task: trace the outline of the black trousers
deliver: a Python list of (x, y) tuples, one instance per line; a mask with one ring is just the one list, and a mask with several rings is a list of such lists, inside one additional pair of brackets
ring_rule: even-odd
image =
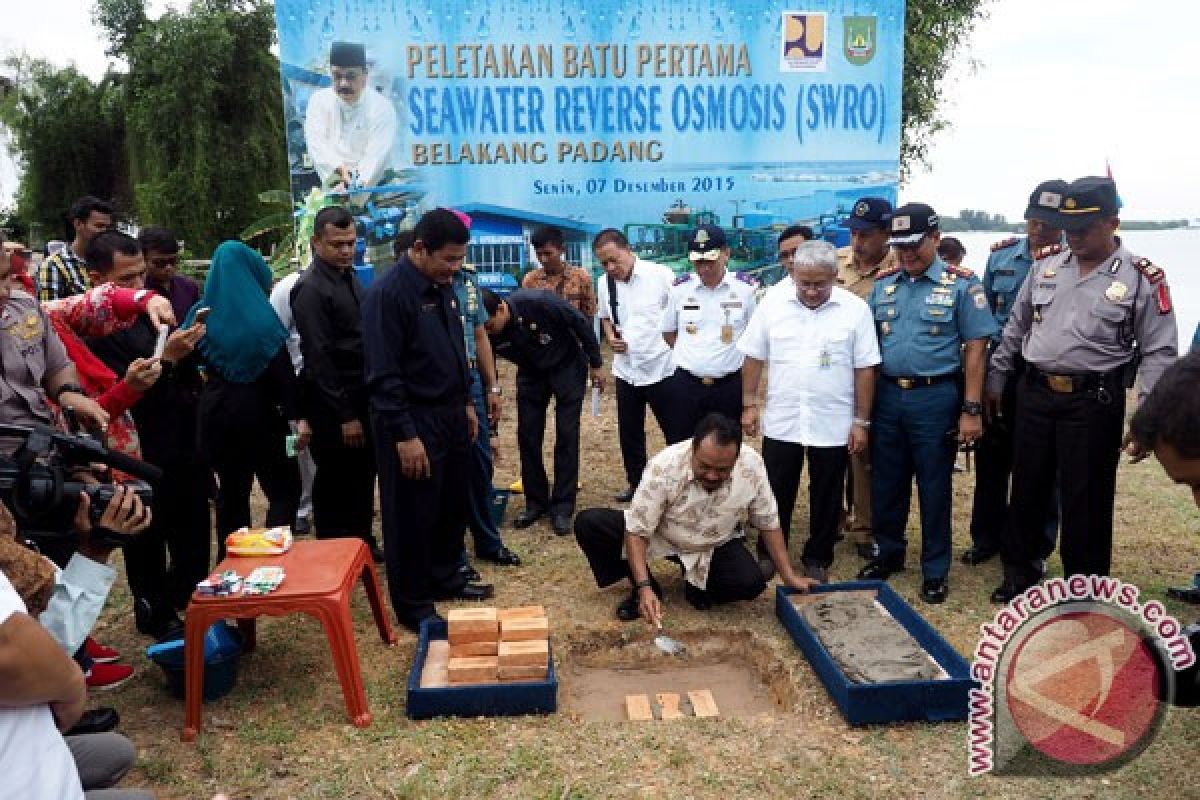
[(645, 426), (645, 413), (648, 405), (665, 436), (669, 426), (669, 418), (673, 412), (669, 406), (670, 393), (668, 388), (670, 377), (657, 383), (644, 386), (635, 386), (619, 378), (615, 378), (619, 442), (628, 485), (632, 487), (638, 486), (647, 461)]
[(343, 442), (341, 424), (330, 414), (319, 409), (308, 417), (313, 429), (311, 453), (318, 469), (313, 482), (313, 512), (317, 538), (360, 538), (369, 543), (374, 543), (373, 525), (376, 469), (371, 426), (367, 409), (365, 405), (358, 407), (356, 418), (362, 422), (366, 439), (364, 447), (349, 448)]
[(1053, 504), (1055, 476), (1060, 488), (1062, 523), (1060, 551), (1065, 575), (1088, 574), (1106, 575), (1110, 572), (1115, 488), (1124, 421), (1125, 391), (1118, 380), (1108, 379), (1099, 390), (1058, 393), (1027, 375), (1018, 386), (1016, 441), (1013, 469), (1011, 510), (1012, 535), (1003, 553), (1007, 573), (1024, 584), (1041, 577), (1042, 561), (1052, 553), (1053, 543), (1045, 541), (1044, 526)]
[(692, 438), (699, 423), (707, 414), (714, 412), (720, 413), (736, 421), (740, 420), (742, 409), (742, 387), (740, 370), (708, 383), (682, 368), (677, 368), (664, 387), (670, 412), (667, 417), (664, 435), (668, 444), (673, 444)]
[[(1001, 418), (988, 423), (975, 451), (975, 469), (976, 477), (970, 529), (973, 547), (986, 552), (999, 552), (1010, 533), (1010, 480), (1012, 472), (1017, 414), (1017, 387), (1024, 380), (1019, 376), (1009, 380), (1002, 395)], [(1056, 482), (1049, 514), (1042, 527), (1043, 543), (1041, 549), (1051, 553), (1057, 540), (1058, 518), (1058, 495)]]
[[(802, 559), (806, 565), (829, 567), (832, 563), (841, 515), (841, 502), (849, 456), (847, 446), (827, 447), (806, 446), (763, 437), (762, 454), (770, 485), (776, 500), (785, 541), (790, 541), (790, 526), (806, 454), (810, 473), (809, 502), (809, 538), (804, 547)], [(760, 536), (758, 546), (759, 556), (767, 556), (765, 544)]]
[[(466, 583), (458, 569), (464, 542), (466, 515), (465, 493), (469, 478), (469, 442), (465, 405), (448, 407), (412, 407), (412, 416), (430, 464), (430, 477), (417, 480), (403, 478), (395, 443), (381, 435), (374, 438), (379, 472), (382, 525), (389, 591), (395, 613), (402, 624), (414, 626), (422, 619), (435, 613), (434, 601), (440, 596), (456, 593)], [(376, 417), (373, 422), (375, 431), (384, 431), (384, 427)]]
[[(622, 511), (604, 508), (582, 510), (577, 516), (574, 524), (577, 541), (588, 561), (598, 586), (604, 588), (625, 579), (632, 580), (628, 565), (622, 553), (625, 533), (624, 515)], [(736, 538), (717, 547), (713, 552), (706, 589), (708, 599), (715, 603), (722, 603), (753, 599), (765, 590), (766, 584), (756, 558), (750, 552), (742, 538)]]
[(127, 577), (133, 597), (147, 601), (155, 612), (164, 615), (171, 610), (185, 608), (198, 582), (206, 577), (210, 566), (211, 544), (211, 524), (209, 502), (211, 475), (205, 466), (195, 460), (162, 465), (163, 479), (153, 487), (152, 520), (150, 527), (123, 549)]
[[(587, 362), (580, 352), (576, 357), (552, 370), (545, 372), (522, 369), (517, 373), (517, 436), (521, 465), (521, 474), (527, 510), (546, 511), (570, 515), (574, 512), (579, 474), (579, 452), (580, 418), (586, 389)], [(551, 492), (543, 459), (543, 439), (545, 434), (547, 407), (552, 396), (555, 402), (554, 480)]]
[(268, 527), (291, 525), (295, 521), (301, 490), (301, 482), (296, 459), (287, 456), (285, 439), (291, 432), (281, 415), (262, 419), (263, 424), (252, 432), (244, 431), (238, 441), (228, 441), (212, 449), (212, 467), (218, 476), (219, 488), (215, 505), (218, 537), (218, 561), (225, 556), (224, 538), (230, 533), (252, 522), (250, 500), (253, 483), (256, 478), (269, 503), (264, 524)]

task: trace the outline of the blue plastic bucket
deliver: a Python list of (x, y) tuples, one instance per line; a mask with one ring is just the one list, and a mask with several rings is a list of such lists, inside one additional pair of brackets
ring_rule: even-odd
[[(236, 685), (242, 647), (242, 637), (239, 631), (224, 622), (219, 622), (211, 626), (205, 637), (205, 666), (203, 688), (203, 699), (205, 703), (214, 701), (228, 694)], [(174, 696), (182, 699), (185, 695), (185, 644), (181, 639), (155, 645), (147, 649), (147, 656), (163, 670), (169, 689)]]

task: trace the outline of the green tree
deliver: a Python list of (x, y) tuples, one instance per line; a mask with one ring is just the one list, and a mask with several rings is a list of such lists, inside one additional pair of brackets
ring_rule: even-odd
[(941, 103), (944, 80), (954, 57), (967, 42), (978, 21), (984, 17), (987, 0), (907, 0), (902, 105), (903, 124), (901, 150), (902, 172), (907, 175), (915, 165), (927, 162), (933, 136), (950, 124), (943, 111)]
[(87, 194), (113, 199), (120, 206), (128, 196), (123, 144), (124, 128), (118, 81), (111, 74), (96, 84), (73, 68), (59, 69), (45, 61), (17, 55), (3, 61), (13, 88), (0, 103), (0, 121), (10, 129), (15, 157), (23, 173), (17, 196), (17, 217), (24, 225), (34, 225), (46, 239), (67, 235), (65, 213), (74, 199)]
[(156, 21), (147, 19), (144, 0), (98, 0), (93, 18), (108, 34), (113, 54), (122, 58), (130, 69), (123, 82), (127, 153), (134, 209), (140, 222), (168, 225), (179, 233), (194, 252), (208, 253), (223, 239), (232, 238), (261, 214), (259, 195), (263, 190), (288, 186), (278, 61), (269, 51), (275, 34), (272, 5), (254, 0), (195, 0), (185, 12), (169, 11)]

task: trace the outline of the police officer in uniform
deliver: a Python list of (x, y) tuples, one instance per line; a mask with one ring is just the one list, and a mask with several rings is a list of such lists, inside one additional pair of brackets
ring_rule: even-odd
[[(999, 413), (1004, 382), (1015, 373), (1017, 355), (1023, 356), (1027, 370), (1019, 382), (1011, 504), (1012, 529), (1003, 551), (1006, 577), (991, 599), (1005, 603), (1040, 580), (1053, 543), (1047, 544), (1041, 530), (1051, 505), (1054, 479), (1058, 477), (1062, 511), (1061, 554), (1065, 574), (1108, 574), (1111, 566), (1112, 522), (1116, 475), (1122, 443), (1126, 389), (1138, 374), (1139, 402), (1178, 355), (1176, 323), (1163, 270), (1129, 251), (1117, 235), (1119, 206), (1115, 184), (1106, 177), (1084, 177), (1069, 184), (1058, 215), (1058, 226), (1066, 232), (1067, 245), (1044, 248), (1019, 294), (992, 361), (988, 381), (989, 413)], [(1141, 456), (1140, 448), (1129, 443), (1130, 455)]]
[[(493, 292), (485, 291), (482, 298), (489, 318), (485, 326), (497, 355), (517, 364), (517, 435), (526, 508), (514, 521), (514, 527), (525, 528), (549, 513), (555, 535), (570, 534), (578, 486), (580, 418), (589, 370), (594, 387), (604, 387), (603, 360), (591, 322), (564, 298), (549, 290), (521, 289), (502, 300)], [(551, 490), (542, 458), (547, 406), (553, 396), (555, 403), (554, 482)]]
[[(895, 252), (889, 247), (891, 203), (881, 197), (863, 197), (856, 203), (846, 223), (851, 235), (851, 244), (837, 250), (837, 284), (865, 300), (869, 297), (875, 279), (880, 271), (890, 269), (896, 265)], [(870, 450), (865, 449), (850, 456), (847, 486), (847, 499), (849, 510), (846, 520), (846, 529), (860, 556), (869, 559), (877, 555), (871, 528), (871, 491)]]
[(937, 255), (938, 217), (930, 206), (912, 202), (893, 211), (889, 243), (897, 254), (897, 266), (879, 273), (868, 299), (876, 324), (882, 358), (880, 380), (877, 387), (871, 440), (873, 530), (880, 554), (860, 571), (859, 579), (884, 579), (904, 568), (905, 534), (914, 472), (920, 504), (922, 539), (922, 599), (931, 603), (943, 603), (948, 593), (947, 576), (951, 561), (951, 477), (957, 444), (974, 442), (982, 433), (982, 398), (987, 340), (996, 330), (982, 286), (969, 270), (947, 266)]
[[(1013, 446), (1012, 429), (1016, 416), (1016, 380), (1008, 380), (1003, 391), (1001, 416), (989, 420), (976, 451), (975, 467), (976, 477), (971, 522), (972, 546), (961, 555), (963, 563), (973, 566), (987, 561), (998, 553), (1008, 525), (1009, 491)], [(1016, 298), (1034, 262), (1034, 256), (1041, 248), (1062, 243), (1062, 231), (1058, 227), (1058, 213), (1068, 185), (1066, 181), (1056, 179), (1040, 183), (1030, 196), (1025, 214), (1027, 236), (1011, 237), (992, 245), (983, 280), (984, 291), (998, 328), (989, 341), (989, 355), (995, 350)], [(1057, 530), (1057, 507), (1053, 504), (1044, 531), (1052, 548)], [(1019, 373), (1024, 365), (1019, 360), (1015, 372)]]
[(664, 435), (669, 445), (693, 437), (697, 423), (709, 413), (716, 412), (738, 421), (742, 412), (741, 368), (744, 356), (735, 345), (754, 311), (757, 281), (748, 274), (728, 272), (730, 249), (723, 229), (715, 225), (701, 225), (692, 232), (688, 242), (688, 256), (696, 271), (681, 275), (674, 281), (663, 321), (663, 338), (674, 350), (675, 374), (669, 379), (670, 421)]
[(398, 622), (416, 633), (424, 619), (437, 618), (434, 600), (486, 599), (494, 594), (491, 586), (468, 583), (458, 566), (466, 527), (462, 488), (469, 480), (469, 448), (478, 431), (478, 418), (469, 394), (470, 381), (459, 305), (452, 288), (453, 276), (462, 266), (470, 231), (459, 217), (447, 209), (435, 209), (423, 215), (416, 225), (413, 245), (391, 270), (367, 289), (362, 306), (365, 369), (379, 473), (382, 520), (389, 591)]

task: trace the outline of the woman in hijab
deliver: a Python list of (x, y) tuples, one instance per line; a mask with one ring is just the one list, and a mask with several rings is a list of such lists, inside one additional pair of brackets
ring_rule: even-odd
[(312, 431), (300, 413), (299, 387), (285, 344), (288, 334), (268, 301), (272, 274), (260, 254), (240, 242), (226, 241), (215, 250), (206, 282), (203, 300), (190, 310), (184, 327), (190, 326), (202, 310), (207, 308), (206, 333), (196, 347), (204, 361), (207, 380), (199, 403), (198, 448), (218, 476), (219, 490), (216, 504), (219, 556), (224, 557), (224, 537), (251, 522), (249, 495), (255, 477), (268, 502), (266, 526), (290, 525), (296, 516), (301, 488), (297, 462), (285, 452), (290, 420), (297, 425), (296, 450), (306, 447)]

